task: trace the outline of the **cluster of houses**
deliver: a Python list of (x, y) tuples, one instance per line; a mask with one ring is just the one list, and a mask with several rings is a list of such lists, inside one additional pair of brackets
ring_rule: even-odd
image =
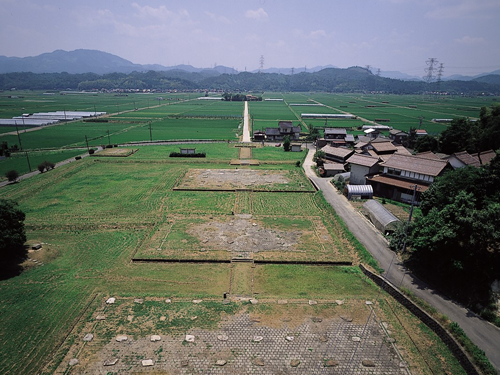
[(291, 141), (299, 140), (301, 129), (300, 125), (294, 126), (292, 121), (279, 121), (278, 128), (269, 127), (264, 131), (254, 131), (253, 136), (254, 141), (261, 141), (282, 142), (287, 135)]
[[(436, 177), (443, 175), (447, 170), (464, 167), (469, 165), (476, 166), (488, 163), (496, 154), (491, 150), (480, 155), (470, 155), (466, 151), (448, 155), (427, 152), (414, 155), (403, 146), (408, 136), (405, 132), (395, 129), (389, 130), (389, 137), (382, 136), (376, 129), (359, 136), (355, 140), (352, 135), (348, 135), (345, 129), (331, 128), (325, 128), (324, 139), (318, 140), (318, 146), (325, 154), (323, 166), (319, 169), (322, 176), (336, 176), (349, 182), (345, 191), (349, 198), (359, 197), (364, 198), (370, 198), (374, 195), (398, 201), (410, 202), (415, 191), (417, 203), (420, 199), (420, 194), (427, 190)], [(417, 136), (427, 134), (423, 132), (417, 132)]]

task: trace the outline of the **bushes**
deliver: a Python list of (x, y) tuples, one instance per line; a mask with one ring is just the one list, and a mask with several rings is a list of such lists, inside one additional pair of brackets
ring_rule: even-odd
[(188, 154), (177, 152), (171, 152), (169, 156), (170, 157), (179, 157), (198, 158), (204, 158), (206, 157), (206, 153), (196, 153)]
[(41, 173), (45, 172), (43, 171), (48, 171), (55, 168), (55, 164), (51, 162), (47, 161), (45, 161), (40, 164), (39, 164), (37, 168), (40, 172)]
[(8, 180), (9, 182), (13, 182), (17, 180), (19, 176), (19, 173), (15, 170), (8, 170), (10, 171), (6, 172), (5, 176)]

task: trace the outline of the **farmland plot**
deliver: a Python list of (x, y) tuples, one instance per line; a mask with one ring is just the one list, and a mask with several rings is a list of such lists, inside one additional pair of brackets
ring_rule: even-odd
[[(381, 293), (353, 267), (332, 267), (296, 265), (245, 265), (240, 268), (233, 263), (131, 262), (134, 257), (162, 254), (164, 260), (171, 256), (168, 251), (180, 250), (191, 259), (228, 259), (239, 255), (250, 256), (257, 260), (346, 260), (357, 262), (357, 252), (335, 214), (318, 193), (230, 191), (173, 191), (174, 186), (192, 169), (228, 169), (228, 163), (216, 163), (237, 149), (225, 145), (206, 145), (215, 159), (171, 161), (164, 152), (173, 146), (145, 147), (127, 158), (88, 158), (0, 189), (0, 196), (16, 199), (27, 213), (26, 222), (29, 243), (43, 243), (42, 251), (30, 255), (30, 266), (18, 277), (0, 281), (0, 339), (2, 343), (0, 366), (7, 373), (66, 373), (71, 374), (143, 371), (141, 360), (152, 358), (157, 364), (152, 371), (178, 373), (185, 370), (210, 371), (221, 354), (228, 361), (227, 374), (236, 368), (254, 371), (252, 359), (268, 352), (263, 372), (270, 374), (290, 369), (289, 347), (280, 348), (279, 357), (262, 348), (291, 343), (282, 337), (295, 334), (296, 353), (302, 364), (313, 363), (322, 366), (329, 346), (319, 338), (325, 335), (353, 344), (348, 332), (362, 332), (362, 321), (371, 313), (364, 300), (373, 300)], [(407, 336), (403, 348), (404, 360), (424, 374), (462, 373), (450, 365), (454, 360), (442, 348), (436, 349), (438, 340), (416, 330), (417, 337), (429, 337), (428, 344), (415, 350)], [(298, 168), (283, 163), (254, 169), (296, 180), (297, 187), (305, 181)], [(405, 330), (391, 313), (377, 310), (377, 314), (393, 324), (397, 341), (405, 335)], [(353, 319), (348, 331), (327, 328), (342, 322), (347, 312)], [(442, 358), (431, 371), (421, 365), (423, 357)], [(381, 339), (380, 324), (378, 320), (370, 331), (369, 341)], [(401, 369), (392, 356), (393, 363), (378, 362), (380, 370)], [(260, 298), (259, 304), (251, 305), (231, 293)], [(229, 333), (242, 338), (237, 342), (219, 340), (216, 336)], [(185, 333), (194, 333), (196, 346), (184, 341)], [(116, 367), (104, 367), (104, 361), (118, 357)], [(116, 335), (128, 335), (127, 344), (116, 342)], [(298, 367), (294, 373), (308, 373), (310, 368)], [(104, 302), (110, 297), (116, 297), (116, 303), (110, 306)], [(93, 341), (82, 341), (87, 332), (94, 335)], [(263, 336), (263, 343), (251, 342), (255, 335)], [(355, 348), (348, 346), (346, 359), (352, 357)], [(149, 335), (161, 335), (161, 341), (152, 342)], [(73, 357), (81, 361), (76, 366), (68, 366)], [(229, 293), (228, 304), (221, 303), (224, 293)], [(380, 342), (377, 353), (389, 348)], [(319, 300), (317, 305), (309, 305), (311, 298)], [(283, 367), (272, 367), (279, 360)], [(180, 360), (188, 360), (184, 368)], [(285, 305), (280, 299), (290, 299)]]
[(190, 169), (186, 173), (181, 181), (175, 188), (182, 190), (236, 190), (240, 189), (260, 191), (314, 191), (312, 187), (302, 173), (297, 170), (274, 170), (252, 169)]
[(240, 256), (243, 252), (248, 257), (258, 260), (303, 261), (328, 261), (332, 262), (349, 261), (348, 257), (335, 244), (320, 217), (298, 217), (291, 219), (255, 216), (248, 214), (238, 214), (229, 216), (205, 217), (192, 215), (171, 217), (154, 231), (150, 239), (146, 241), (135, 256), (136, 259), (203, 259), (226, 260)]

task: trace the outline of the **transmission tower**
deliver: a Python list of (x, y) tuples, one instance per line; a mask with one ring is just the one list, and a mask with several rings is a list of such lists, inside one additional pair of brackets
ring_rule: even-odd
[(291, 75), (295, 74), (294, 73), (294, 67), (292, 67), (291, 70)]
[(379, 77), (380, 77), (381, 73), (381, 69), (379, 68), (378, 67), (376, 75)]
[(264, 57), (262, 54), (260, 57), (260, 65), (259, 72), (260, 74), (263, 70), (264, 66)]
[(444, 64), (442, 63), (440, 63), (437, 74), (437, 88), (438, 92), (440, 91), (440, 87), (441, 85), (444, 68)]
[(426, 74), (427, 72), (426, 76), (423, 77), (424, 79), (427, 83), (431, 83), (434, 79), (434, 70), (437, 64), (438, 64), (438, 60), (435, 58), (430, 58), (426, 61), (427, 67), (425, 70)]
[(366, 65), (365, 67), (370, 73), (371, 71), (371, 65)]

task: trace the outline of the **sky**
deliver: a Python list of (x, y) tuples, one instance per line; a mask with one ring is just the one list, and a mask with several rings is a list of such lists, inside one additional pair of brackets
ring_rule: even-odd
[(138, 0), (0, 0), (0, 55), (20, 57), (33, 56), (56, 50), (94, 49), (114, 54), (138, 64), (160, 64), (166, 66), (188, 64), (202, 68), (224, 65), (244, 72), (259, 69), (263, 57), (263, 68), (293, 68), (296, 73), (317, 66), (333, 65), (340, 68), (355, 66), (370, 66), (373, 71), (397, 71), (420, 77), (425, 75), (426, 62), (433, 57), (444, 66), (443, 76), (458, 74), (470, 76), (500, 69), (500, 0), (230, 0), (184, 0), (180, 1)]

